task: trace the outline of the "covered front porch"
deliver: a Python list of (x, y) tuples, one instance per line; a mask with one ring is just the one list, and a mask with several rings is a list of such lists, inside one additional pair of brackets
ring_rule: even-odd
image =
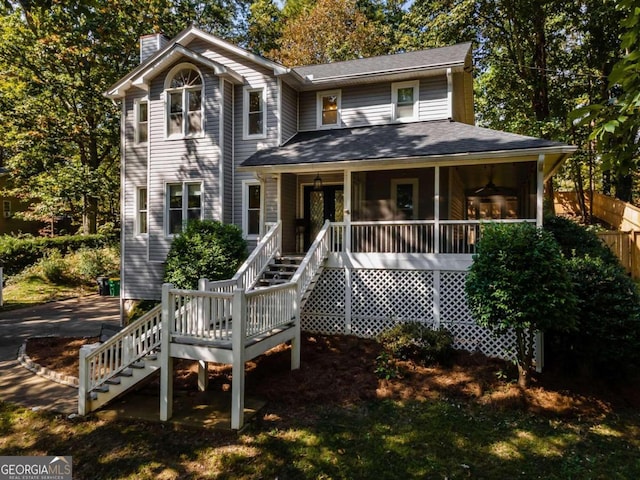
[(544, 158), (500, 159), (488, 159), (482, 164), (437, 165), (388, 165), (374, 169), (321, 170), (316, 166), (316, 172), (274, 172), (259, 175), (265, 192), (265, 224), (281, 221), (283, 232), (283, 252), (302, 253), (306, 251), (327, 219), (332, 223), (332, 252), (355, 254), (473, 254), (480, 234), (481, 224), (486, 221), (517, 222), (523, 221), (541, 224), (543, 211)]

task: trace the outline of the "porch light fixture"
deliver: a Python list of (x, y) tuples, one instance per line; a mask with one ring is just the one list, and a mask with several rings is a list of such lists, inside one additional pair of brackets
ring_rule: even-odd
[(313, 189), (314, 191), (318, 191), (322, 190), (323, 186), (321, 177), (320, 177), (319, 173), (318, 173), (313, 182)]

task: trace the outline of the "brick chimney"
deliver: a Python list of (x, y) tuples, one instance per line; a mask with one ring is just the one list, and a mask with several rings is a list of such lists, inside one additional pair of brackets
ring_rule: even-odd
[(141, 36), (139, 40), (140, 46), (140, 63), (142, 63), (148, 58), (159, 50), (163, 48), (169, 41), (165, 35), (161, 33), (152, 34)]

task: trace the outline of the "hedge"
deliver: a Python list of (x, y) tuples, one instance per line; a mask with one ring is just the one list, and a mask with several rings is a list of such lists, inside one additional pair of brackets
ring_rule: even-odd
[(110, 237), (103, 235), (79, 235), (52, 237), (32, 237), (18, 238), (3, 234), (0, 238), (0, 264), (3, 268), (4, 275), (8, 276), (16, 274), (35, 263), (50, 251), (57, 250), (63, 255), (77, 250), (83, 247), (92, 248), (99, 248), (113, 243)]

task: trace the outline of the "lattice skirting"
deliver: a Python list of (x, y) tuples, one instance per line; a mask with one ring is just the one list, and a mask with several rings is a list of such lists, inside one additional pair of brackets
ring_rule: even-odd
[(473, 321), (468, 307), (464, 290), (466, 271), (395, 270), (326, 268), (323, 272), (306, 303), (301, 316), (302, 329), (311, 332), (330, 334), (351, 334), (363, 337), (373, 337), (397, 323), (405, 321), (420, 321), (434, 328), (445, 327), (455, 336), (454, 347), (470, 351), (478, 351), (488, 356), (513, 359), (515, 335), (496, 336)]

